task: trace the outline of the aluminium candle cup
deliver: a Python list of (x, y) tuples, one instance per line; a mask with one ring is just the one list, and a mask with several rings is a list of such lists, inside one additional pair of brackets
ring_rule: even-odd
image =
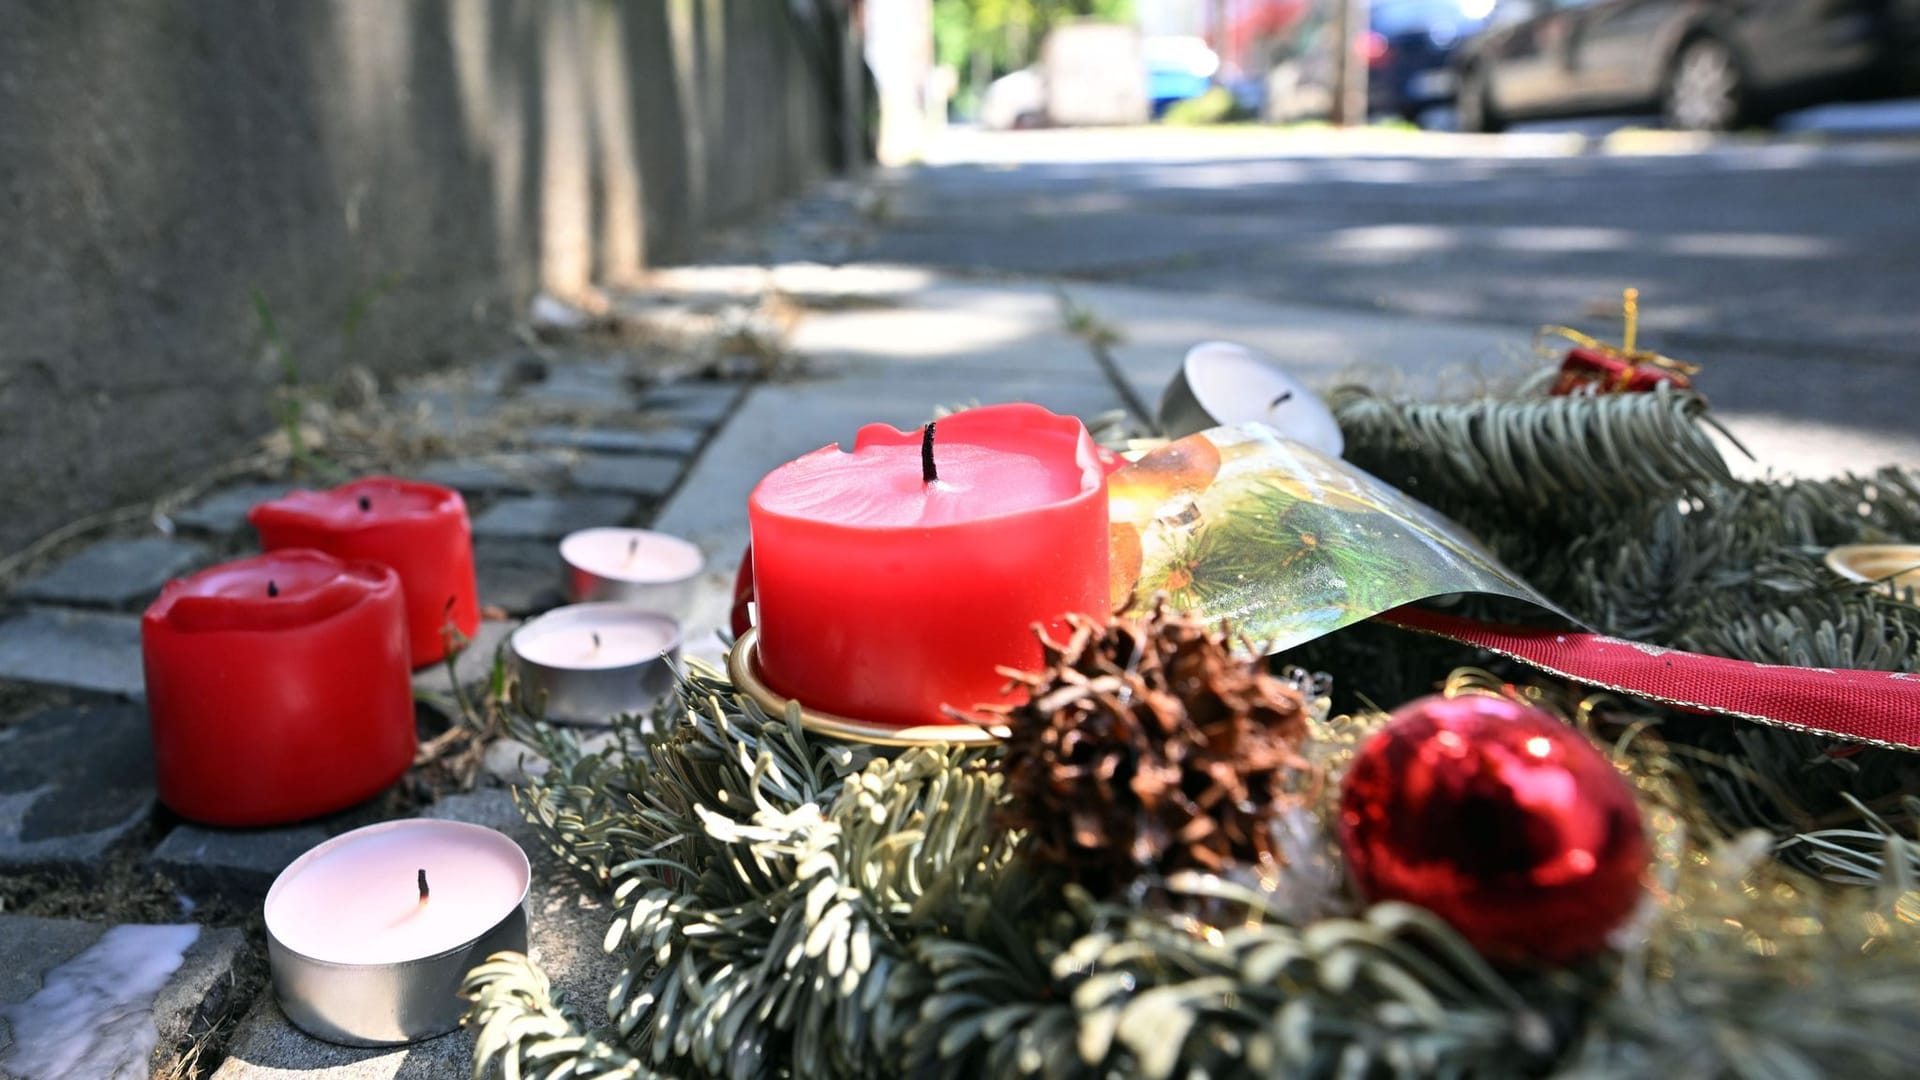
[(1265, 423), (1284, 436), (1336, 458), (1344, 451), (1344, 437), (1326, 404), (1269, 357), (1249, 347), (1232, 342), (1210, 341), (1193, 346), (1164, 392), (1157, 411), (1157, 421), (1165, 437), (1177, 439), (1216, 427), (1253, 422)]
[[(457, 992), (469, 971), (497, 952), (527, 952), (529, 928), (525, 903), (531, 883), (531, 867), (518, 844), (489, 828), (453, 821), (410, 819), (373, 825), (332, 838), (305, 853), (278, 876), (265, 901), (269, 967), (276, 998), (284, 1015), (299, 1029), (320, 1040), (344, 1046), (373, 1047), (414, 1044), (458, 1029), (468, 1004)], [(502, 859), (517, 859), (519, 890), (511, 906), (491, 927), (470, 940), (423, 956), (388, 962), (346, 963), (310, 956), (282, 940), (290, 928), (276, 924), (277, 902), (308, 867), (322, 857), (371, 834), (414, 826), (465, 831), (496, 847)]]
[[(522, 625), (510, 639), (524, 699), (547, 719), (582, 725), (607, 726), (616, 716), (644, 713), (671, 691), (682, 641), (679, 621), (666, 614), (627, 604), (587, 603), (558, 608)], [(597, 650), (586, 643), (596, 632), (602, 640)]]
[(704, 568), (704, 557), (697, 546), (677, 537), (649, 530), (609, 527), (579, 530), (562, 539), (559, 550), (566, 569), (568, 593), (574, 602), (608, 602), (628, 604), (682, 618), (688, 614), (698, 576)]
[(1851, 581), (1871, 585), (1877, 591), (1891, 595), (1903, 590), (1920, 590), (1920, 544), (1850, 544), (1832, 548), (1825, 554), (1824, 561), (1833, 572)]

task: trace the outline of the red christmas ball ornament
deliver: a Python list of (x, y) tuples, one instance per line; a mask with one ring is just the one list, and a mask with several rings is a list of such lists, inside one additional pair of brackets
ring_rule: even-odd
[(1389, 724), (1364, 743), (1341, 784), (1340, 839), (1354, 886), (1370, 902), (1401, 900), (1424, 906), (1446, 920), (1483, 954), (1497, 961), (1568, 963), (1604, 950), (1607, 937), (1636, 907), (1649, 850), (1633, 791), (1614, 767), (1582, 734), (1536, 708), (1505, 698), (1469, 695), (1421, 698), (1398, 709)]

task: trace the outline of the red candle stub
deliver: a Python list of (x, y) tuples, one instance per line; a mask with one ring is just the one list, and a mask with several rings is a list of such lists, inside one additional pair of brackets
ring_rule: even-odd
[(415, 665), (424, 666), (445, 659), (451, 630), (468, 639), (478, 630), (479, 616), (470, 524), (462, 496), (451, 488), (378, 476), (354, 481), (328, 491), (298, 491), (254, 507), (248, 515), (265, 549), (312, 548), (346, 559), (361, 559), (393, 567), (399, 573), (405, 594), (411, 654)]
[(169, 583), (142, 618), (142, 648), (159, 798), (183, 817), (215, 825), (265, 825), (300, 820), (352, 806), (390, 785), (410, 766), (416, 745), (405, 613), (399, 577), (391, 568), (364, 562), (347, 563), (315, 550), (288, 549), (229, 563)]
[(831, 445), (785, 465), (763, 478), (750, 499), (754, 596), (759, 609), (759, 670), (771, 687), (813, 709), (869, 721), (902, 725), (948, 722), (942, 710), (1005, 701), (1002, 666), (1034, 670), (1042, 663), (1035, 625), (1061, 634), (1068, 612), (1103, 618), (1109, 613), (1106, 476), (1094, 444), (1080, 421), (1031, 405), (1001, 405), (970, 410), (939, 420), (929, 452), (927, 432), (872, 424), (859, 431), (851, 454)]

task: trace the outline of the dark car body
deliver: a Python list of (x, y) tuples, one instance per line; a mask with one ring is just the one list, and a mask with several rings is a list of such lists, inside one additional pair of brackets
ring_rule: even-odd
[[(1920, 0), (1499, 0), (1481, 33), (1456, 51), (1462, 127), (1497, 131), (1507, 120), (1660, 111), (1676, 126), (1720, 128), (1765, 121), (1781, 111), (1824, 101), (1889, 95), (1911, 86)], [(1685, 109), (1688, 97), (1718, 93), (1725, 98), (1719, 109)]]
[[(1369, 33), (1357, 41), (1355, 61), (1368, 67), (1368, 112), (1414, 120), (1423, 110), (1452, 101), (1455, 75), (1450, 63), (1455, 48), (1478, 29), (1481, 21), (1462, 12), (1462, 0), (1374, 0), (1369, 6)], [(1338, 70), (1336, 23), (1330, 3), (1322, 3), (1295, 29), (1288, 59), (1282, 60), (1284, 93), (1290, 100), (1274, 103), (1270, 113), (1273, 119), (1293, 120), (1325, 117), (1330, 111)]]
[(1412, 122), (1427, 108), (1452, 102), (1456, 79), (1450, 62), (1457, 47), (1479, 29), (1481, 21), (1464, 13), (1459, 0), (1374, 0), (1369, 9), (1370, 36), (1362, 46), (1369, 67), (1368, 112), (1377, 115), (1398, 115)]

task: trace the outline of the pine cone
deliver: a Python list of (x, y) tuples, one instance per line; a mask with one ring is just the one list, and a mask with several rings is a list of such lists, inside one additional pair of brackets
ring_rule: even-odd
[(1270, 820), (1295, 801), (1291, 793), (1313, 770), (1296, 749), (1307, 736), (1307, 709), (1298, 691), (1267, 673), (1260, 661), (1235, 658), (1225, 631), (1212, 632), (1203, 621), (1157, 609), (1145, 619), (1116, 618), (1107, 628), (1076, 617), (1073, 636), (1063, 645), (1041, 637), (1048, 667), (1037, 674), (1008, 673), (1030, 693), (1027, 703), (996, 709), (1009, 729), (1001, 764), (1009, 797), (996, 819), (999, 828), (1022, 831), (1021, 850), (1030, 859), (1064, 868), (1073, 880), (1106, 895), (1144, 874), (1166, 875), (1181, 870), (1219, 871), (1231, 865), (1282, 862)]

